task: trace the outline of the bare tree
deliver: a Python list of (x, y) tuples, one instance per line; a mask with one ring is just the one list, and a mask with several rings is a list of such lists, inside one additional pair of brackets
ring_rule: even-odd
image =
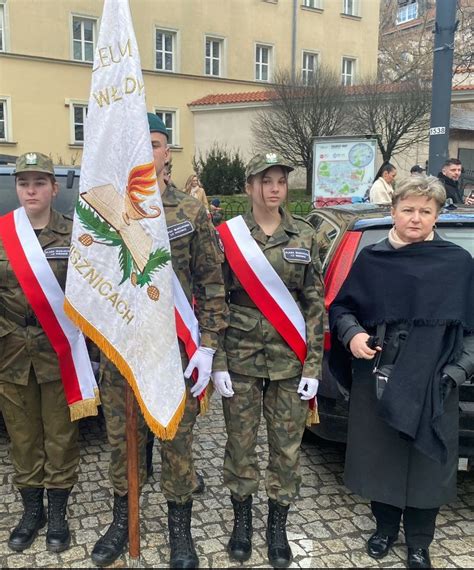
[[(433, 68), (433, 50), (434, 44), (433, 33), (435, 22), (435, 2), (431, 0), (421, 0), (417, 3), (418, 9), (418, 15), (415, 19), (401, 24), (397, 24), (397, 12), (399, 8), (398, 0), (384, 0), (381, 5), (379, 35), (379, 80), (383, 82), (391, 81), (393, 82), (406, 81), (416, 78), (431, 79)], [(457, 25), (454, 44), (453, 85), (457, 85), (469, 82), (473, 76), (474, 53), (474, 5), (472, 0), (458, 0), (456, 17)]]
[(393, 156), (406, 150), (415, 143), (428, 138), (429, 115), (431, 104), (431, 93), (424, 82), (416, 80), (394, 84), (380, 83), (375, 76), (363, 81), (353, 89), (353, 94), (349, 103), (348, 113), (351, 118), (351, 130), (355, 132), (374, 134), (384, 161), (388, 161)]
[(312, 153), (314, 136), (328, 136), (338, 134), (342, 131), (346, 115), (344, 107), (344, 89), (337, 74), (325, 68), (320, 68), (308, 81), (300, 75), (292, 78), (290, 71), (279, 71), (274, 78), (274, 83), (269, 86), (271, 105), (257, 115), (252, 124), (252, 132), (256, 151), (276, 151), (293, 164), (306, 168), (306, 191), (311, 194), (313, 158)]

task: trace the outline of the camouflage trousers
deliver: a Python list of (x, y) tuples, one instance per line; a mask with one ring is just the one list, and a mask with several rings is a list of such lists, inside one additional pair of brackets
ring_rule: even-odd
[[(162, 463), (161, 470), (161, 489), (167, 500), (182, 504), (188, 502), (192, 497), (192, 493), (197, 485), (192, 453), (193, 429), (199, 409), (198, 401), (190, 393), (191, 381), (186, 381), (186, 400), (185, 411), (174, 440), (160, 442)], [(115, 493), (123, 497), (128, 492), (125, 405), (125, 381), (116, 368), (110, 364), (103, 370), (100, 387), (102, 406), (106, 423), (108, 441), (112, 449), (109, 471), (109, 477)], [(146, 481), (146, 446), (148, 435), (148, 427), (141, 413), (138, 413), (139, 485), (141, 490)]]
[(72, 423), (61, 380), (38, 384), (33, 368), (31, 367), (27, 386), (0, 382), (0, 407), (11, 442), (10, 453), (15, 472), (13, 483), (19, 489), (32, 487), (52, 489), (72, 487), (77, 481), (78, 477), (77, 473), (80, 456), (78, 440), (79, 430), (77, 421)]
[(265, 487), (268, 497), (283, 505), (290, 505), (298, 494), (301, 481), (300, 468), (300, 447), (305, 427), (308, 405), (308, 401), (302, 401), (297, 393), (300, 376), (286, 380), (272, 381), (231, 373), (234, 396), (230, 398), (223, 398), (223, 407), (227, 433), (227, 440), (224, 459), (224, 483), (229, 489), (233, 497), (241, 501), (258, 491), (260, 473), (258, 457), (256, 452), (257, 436), (263, 401), (263, 414), (266, 421), (269, 452), (269, 460), (266, 469)]

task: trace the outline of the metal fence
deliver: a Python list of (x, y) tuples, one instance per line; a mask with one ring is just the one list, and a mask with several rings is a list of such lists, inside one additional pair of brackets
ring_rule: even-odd
[[(244, 200), (221, 199), (220, 208), (221, 206), (224, 220), (228, 220), (238, 215), (243, 214), (248, 210), (248, 202)], [(313, 206), (311, 201), (290, 201), (288, 205), (291, 212), (294, 214), (305, 216), (309, 213)]]

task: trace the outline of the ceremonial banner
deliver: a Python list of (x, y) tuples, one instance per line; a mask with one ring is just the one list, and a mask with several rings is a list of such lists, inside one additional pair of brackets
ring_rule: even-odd
[(66, 290), (65, 311), (116, 365), (131, 386), (148, 425), (159, 438), (170, 439), (174, 436), (184, 409), (185, 387), (175, 325), (170, 247), (160, 194), (157, 184), (146, 111), (145, 93), (138, 49), (127, 0), (105, 0), (93, 69), (81, 169), (80, 196), (75, 212)]

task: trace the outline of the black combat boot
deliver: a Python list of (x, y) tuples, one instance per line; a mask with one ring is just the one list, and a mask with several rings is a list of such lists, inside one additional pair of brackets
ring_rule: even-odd
[(275, 568), (287, 568), (290, 564), (292, 560), (292, 553), (287, 539), (286, 530), (286, 524), (289, 506), (284, 506), (271, 499), (268, 500), (269, 508), (267, 530), (266, 534), (268, 549), (268, 558), (271, 565)]
[(93, 549), (91, 556), (93, 562), (99, 567), (111, 565), (124, 551), (128, 541), (128, 495), (120, 496), (114, 493), (113, 521), (104, 535), (98, 540)]
[(253, 530), (252, 523), (252, 496), (247, 497), (244, 501), (238, 501), (231, 496), (231, 500), (234, 511), (234, 525), (231, 537), (227, 546), (227, 550), (231, 558), (243, 562), (250, 558), (252, 551), (252, 542), (251, 542)]
[(38, 534), (38, 530), (46, 525), (46, 518), (43, 500), (44, 488), (22, 488), (20, 491), (24, 506), (24, 512), (20, 521), (10, 535), (8, 543), (9, 548), (18, 552), (22, 551), (29, 547), (33, 542)]
[(179, 504), (174, 502), (168, 501), (168, 523), (170, 547), (171, 552), (170, 559), (170, 568), (199, 568), (199, 561), (195, 550), (191, 533), (191, 514), (193, 501), (191, 500), (184, 504)]
[(46, 547), (48, 551), (57, 553), (62, 552), (68, 548), (70, 544), (71, 537), (66, 516), (67, 503), (71, 489), (47, 489), (48, 503), (48, 527), (46, 537)]

